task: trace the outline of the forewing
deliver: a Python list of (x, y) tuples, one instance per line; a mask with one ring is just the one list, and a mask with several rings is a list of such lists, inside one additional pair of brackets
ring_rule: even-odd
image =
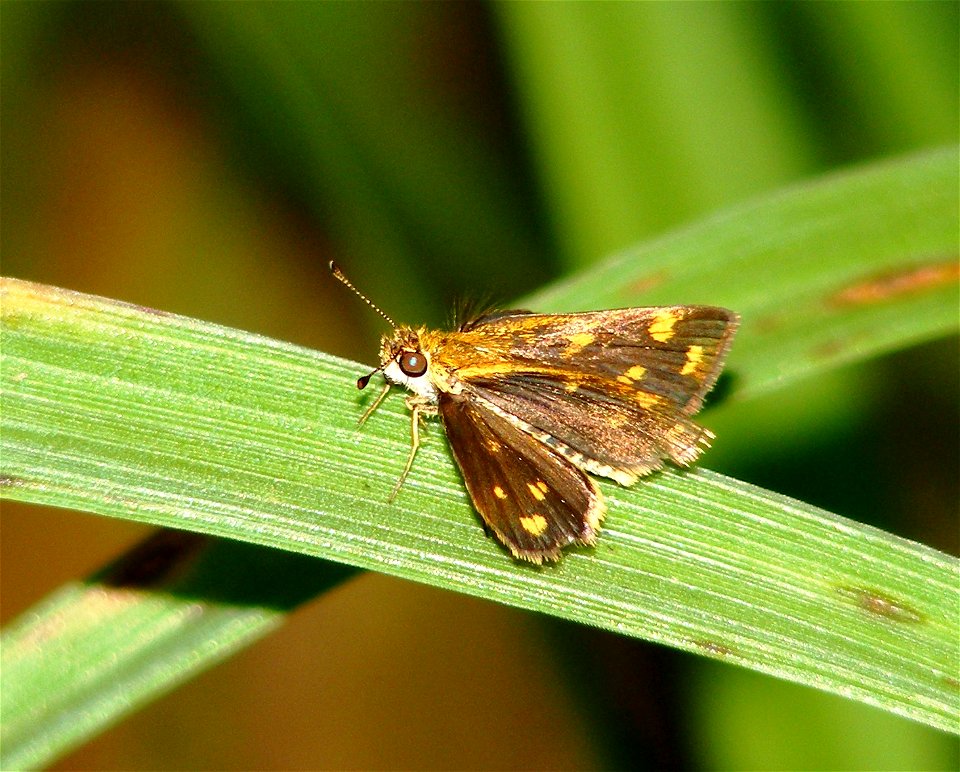
[(619, 394), (654, 394), (662, 398), (664, 406), (689, 416), (695, 414), (719, 375), (740, 318), (728, 309), (710, 306), (669, 306), (623, 309), (560, 315), (507, 312), (479, 320), (464, 333), (466, 343), (474, 348), (493, 351), (492, 356), (463, 357), (455, 374), (464, 381), (515, 374), (546, 376), (601, 386), (605, 384)]
[(468, 332), (500, 343), (497, 361), (486, 361), (480, 356), (455, 372), (467, 390), (565, 446), (560, 449), (577, 465), (629, 485), (637, 476), (661, 467), (665, 458), (684, 465), (694, 461), (713, 435), (689, 419), (701, 407), (703, 398), (717, 379), (737, 326), (738, 316), (726, 309), (702, 305), (628, 309), (556, 316), (524, 314), (494, 318)]
[(448, 439), (474, 505), (488, 527), (515, 557), (538, 563), (559, 558), (563, 547), (572, 543), (593, 544), (598, 536), (605, 508), (601, 495), (587, 475), (572, 462), (517, 424), (474, 399), (463, 395), (441, 394), (438, 407)]

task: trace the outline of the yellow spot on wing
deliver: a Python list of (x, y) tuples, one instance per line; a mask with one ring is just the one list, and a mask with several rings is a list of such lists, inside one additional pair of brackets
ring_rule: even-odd
[(501, 452), (503, 446), (496, 440), (492, 438), (483, 440), (484, 445), (490, 453), (496, 454)]
[(659, 403), (661, 399), (658, 395), (648, 392), (641, 391), (633, 395), (633, 399), (643, 408), (650, 409)]
[(649, 325), (648, 332), (651, 337), (658, 342), (663, 343), (667, 341), (674, 336), (674, 327), (679, 318), (673, 311), (663, 311), (655, 317), (654, 321)]
[(539, 514), (535, 514), (528, 516), (523, 516), (519, 517), (520, 523), (524, 530), (534, 536), (539, 536), (547, 529), (548, 523), (545, 517)]
[(703, 361), (703, 347), (698, 345), (693, 345), (689, 347), (686, 356), (686, 362), (681, 370), (681, 375), (689, 375), (696, 372), (700, 363)]
[(617, 377), (617, 381), (632, 386), (636, 385), (636, 382), (642, 380), (648, 370), (640, 365), (634, 365), (623, 374)]
[(507, 495), (503, 488), (498, 485), (493, 487), (493, 491), (496, 497), (500, 499), (506, 499)]
[(546, 483), (542, 480), (538, 480), (536, 484), (537, 486), (541, 491), (545, 493), (548, 491), (548, 487)]
[(544, 493), (537, 484), (528, 483), (528, 488), (536, 500), (540, 501), (544, 501), (545, 497)]
[(578, 333), (569, 337), (569, 342), (567, 348), (563, 351), (563, 356), (569, 358), (578, 354), (581, 350), (595, 341), (595, 336), (590, 333)]

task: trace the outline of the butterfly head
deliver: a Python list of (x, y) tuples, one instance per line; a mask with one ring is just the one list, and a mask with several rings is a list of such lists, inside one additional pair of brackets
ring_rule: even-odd
[(381, 363), (377, 369), (358, 381), (358, 387), (363, 388), (368, 383), (371, 376), (381, 370), (388, 381), (405, 387), (419, 396), (436, 402), (437, 390), (431, 379), (430, 354), (421, 344), (421, 331), (410, 327), (402, 326), (395, 329), (393, 334), (384, 336), (381, 343)]

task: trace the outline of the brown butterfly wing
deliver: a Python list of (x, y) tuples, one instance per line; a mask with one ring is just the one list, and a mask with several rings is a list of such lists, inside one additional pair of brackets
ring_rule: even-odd
[(515, 421), (500, 414), (472, 396), (441, 394), (438, 407), (448, 439), (474, 505), (488, 527), (516, 557), (538, 563), (559, 558), (563, 547), (572, 543), (593, 544), (597, 538), (605, 509), (602, 497), (594, 484), (580, 468)]
[(517, 375), (490, 381), (478, 379), (470, 384), (469, 393), (530, 425), (538, 436), (551, 438), (565, 448), (564, 455), (578, 466), (594, 473), (613, 478), (626, 485), (632, 484), (637, 476), (646, 474), (662, 467), (665, 458), (683, 466), (692, 463), (709, 443), (712, 433), (678, 413), (643, 405), (604, 390), (580, 385), (574, 390), (568, 390), (567, 383), (544, 376)]
[(631, 308), (558, 315), (509, 312), (488, 315), (462, 327), (460, 332), (451, 334), (445, 343), (455, 355), (455, 363), (440, 360), (463, 381), (512, 374), (548, 375), (569, 384), (582, 381), (605, 387), (623, 395), (654, 394), (662, 397), (665, 408), (689, 416), (699, 410), (704, 396), (717, 380), (739, 323), (739, 315), (727, 309), (713, 306), (668, 306), (662, 307)]
[(559, 316), (537, 315), (500, 316), (473, 328), (477, 334), (499, 340), (514, 326), (522, 326), (523, 334), (515, 335), (509, 350), (509, 367), (489, 366), (482, 362), (456, 370), (466, 390), (568, 448), (565, 455), (583, 468), (628, 484), (637, 476), (661, 467), (665, 458), (684, 466), (695, 460), (713, 435), (690, 420), (718, 377), (737, 326), (738, 316), (723, 308), (704, 306), (626, 309)]

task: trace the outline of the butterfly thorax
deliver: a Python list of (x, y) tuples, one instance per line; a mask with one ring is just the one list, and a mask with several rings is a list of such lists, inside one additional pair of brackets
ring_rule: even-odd
[(451, 331), (431, 330), (425, 327), (400, 326), (390, 335), (383, 338), (381, 344), (381, 365), (385, 377), (392, 383), (404, 386), (416, 394), (433, 402), (437, 401), (439, 393), (459, 394), (463, 392), (465, 379), (462, 374), (481, 372), (489, 374), (506, 369), (516, 372), (518, 359), (510, 353), (515, 342), (510, 335), (496, 334), (496, 328), (485, 326), (479, 329), (462, 329)]

